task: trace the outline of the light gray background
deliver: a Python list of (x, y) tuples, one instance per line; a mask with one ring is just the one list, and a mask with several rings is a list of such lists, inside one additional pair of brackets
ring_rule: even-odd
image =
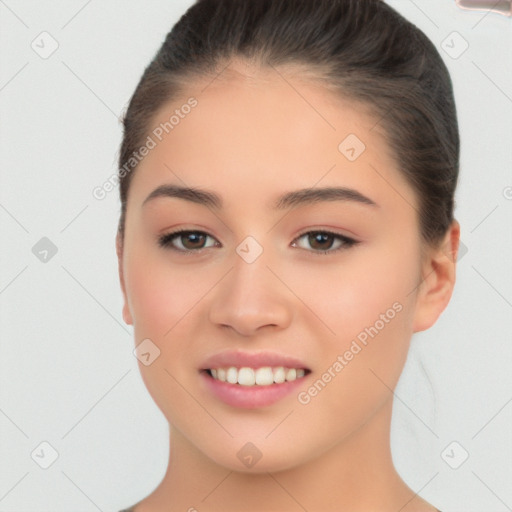
[[(115, 173), (121, 133), (120, 117), (144, 69), (171, 28), (192, 1), (34, 1), (0, 0), (0, 156), (1, 160), (0, 223), (2, 234), (0, 273), (1, 388), (0, 393), (0, 512), (116, 511), (140, 500), (155, 488), (165, 473), (168, 454), (168, 424), (143, 385), (133, 351), (132, 327), (123, 324), (114, 240), (120, 207), (117, 188), (101, 201), (94, 198), (91, 191)], [(444, 512), (503, 512), (512, 510), (512, 273), (510, 269), (512, 246), (512, 19), (493, 13), (464, 11), (448, 0), (394, 0), (388, 2), (429, 36), (447, 63), (454, 84), (461, 134), (461, 172), (456, 211), (466, 252), (458, 262), (456, 289), (450, 304), (434, 327), (414, 336), (407, 364), (397, 387), (392, 426), (392, 449), (397, 469), (409, 486)], [(58, 49), (45, 60), (31, 48), (32, 42), (50, 48), (37, 37), (45, 30), (58, 42)], [(41, 262), (31, 250), (42, 237), (50, 238), (59, 251), (46, 262)], [(39, 466), (52, 461), (48, 442), (59, 456), (47, 470)], [(461, 56), (454, 57), (462, 48), (463, 38), (470, 46)], [(456, 469), (460, 463), (466, 450), (470, 457)]]

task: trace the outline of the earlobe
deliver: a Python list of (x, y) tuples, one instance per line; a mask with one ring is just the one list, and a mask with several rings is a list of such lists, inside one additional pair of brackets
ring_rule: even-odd
[(127, 297), (125, 284), (124, 280), (123, 261), (123, 248), (119, 232), (116, 237), (116, 250), (118, 261), (118, 270), (120, 283), (124, 302), (122, 312), (123, 319), (127, 325), (133, 325), (133, 320), (131, 314), (129, 310)]
[(423, 331), (428, 329), (435, 323), (450, 301), (455, 283), (457, 254), (459, 249), (460, 233), (460, 226), (458, 221), (454, 220), (443, 241), (439, 248), (431, 249), (422, 269), (422, 280), (418, 292), (413, 327), (413, 332)]

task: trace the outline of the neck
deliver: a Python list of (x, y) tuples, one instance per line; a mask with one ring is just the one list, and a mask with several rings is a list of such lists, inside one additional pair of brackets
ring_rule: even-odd
[(391, 397), (364, 425), (321, 455), (297, 467), (283, 471), (256, 473), (240, 473), (218, 465), (201, 452), (178, 430), (170, 428), (170, 456), (166, 475), (154, 493), (142, 502), (137, 512), (169, 511), (207, 511), (211, 510), (259, 512), (264, 511), (295, 512), (305, 509), (309, 512), (330, 511), (371, 512), (422, 512), (435, 510), (413, 492), (403, 481), (395, 470), (390, 449), (390, 431), (392, 403)]

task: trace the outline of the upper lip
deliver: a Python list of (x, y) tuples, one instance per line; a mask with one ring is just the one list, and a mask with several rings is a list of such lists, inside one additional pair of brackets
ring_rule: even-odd
[(214, 368), (243, 367), (257, 368), (262, 367), (284, 367), (309, 370), (303, 361), (291, 356), (270, 351), (249, 352), (240, 350), (226, 350), (212, 355), (205, 360), (202, 364), (201, 369), (205, 370)]

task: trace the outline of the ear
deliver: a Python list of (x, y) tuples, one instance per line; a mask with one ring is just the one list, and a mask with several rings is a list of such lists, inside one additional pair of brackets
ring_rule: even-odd
[(123, 248), (119, 232), (116, 237), (116, 250), (118, 261), (118, 269), (120, 282), (124, 301), (122, 313), (124, 321), (129, 325), (133, 325), (133, 320), (128, 305), (126, 290), (124, 279), (123, 262)]
[(422, 266), (422, 280), (418, 292), (413, 327), (413, 332), (424, 331), (431, 327), (437, 320), (448, 304), (454, 288), (456, 272), (456, 264), (460, 238), (460, 225), (455, 219), (439, 247), (430, 249), (424, 259)]

